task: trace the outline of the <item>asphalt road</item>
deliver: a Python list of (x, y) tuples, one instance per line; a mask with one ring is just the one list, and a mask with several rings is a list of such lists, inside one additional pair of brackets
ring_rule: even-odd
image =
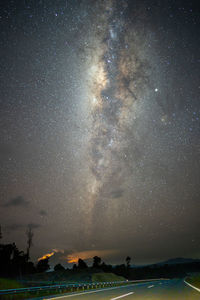
[(200, 300), (200, 292), (196, 291), (185, 284), (183, 280), (177, 279), (172, 280), (164, 280), (156, 281), (140, 284), (134, 284), (122, 287), (116, 287), (83, 292), (69, 294), (53, 298), (44, 298), (46, 299), (67, 300), (71, 299), (76, 300), (116, 300), (120, 299), (131, 300)]

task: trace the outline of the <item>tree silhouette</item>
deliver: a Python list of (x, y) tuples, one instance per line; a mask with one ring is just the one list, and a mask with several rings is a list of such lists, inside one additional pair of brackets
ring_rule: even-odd
[(79, 257), (78, 264), (78, 268), (80, 269), (84, 269), (88, 268), (88, 267), (85, 261), (80, 258)]
[(64, 271), (65, 269), (60, 263), (54, 266), (54, 271)]
[(127, 269), (131, 268), (130, 267), (130, 265), (131, 257), (128, 256), (126, 257)]
[(127, 275), (125, 276), (129, 277), (130, 273), (130, 265), (131, 257), (127, 256), (126, 258), (127, 270)]
[(108, 265), (103, 262), (100, 267), (101, 267), (101, 269), (105, 272), (112, 272), (112, 265)]
[(26, 253), (27, 257), (27, 260), (29, 260), (30, 256), (30, 249), (33, 244), (33, 241), (32, 243), (34, 233), (33, 233), (31, 225), (28, 225), (27, 232), (26, 230), (27, 240), (27, 255)]
[(113, 268), (113, 272), (117, 275), (126, 277), (127, 275), (127, 268), (125, 264), (120, 264), (122, 265), (117, 265)]
[(93, 268), (99, 268), (101, 263), (101, 258), (97, 256), (94, 256), (93, 259)]
[(17, 276), (21, 277), (22, 274), (34, 273), (36, 271), (32, 262), (27, 262), (27, 256), (24, 252), (19, 250), (15, 244), (16, 243), (11, 243), (13, 244), (1, 244), (0, 247), (0, 275), (7, 276)]
[(72, 268), (75, 272), (77, 269), (77, 265), (75, 264), (74, 263)]
[(49, 263), (49, 258), (45, 258), (47, 259), (43, 259), (39, 260), (36, 267), (37, 271), (37, 272), (41, 273), (39, 272), (44, 272), (48, 270), (50, 268)]

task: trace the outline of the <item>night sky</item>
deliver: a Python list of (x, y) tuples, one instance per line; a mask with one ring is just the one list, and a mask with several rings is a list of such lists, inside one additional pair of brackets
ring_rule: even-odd
[(49, 262), (75, 262), (78, 256), (85, 259), (98, 255), (107, 263), (123, 263), (127, 255), (131, 256), (133, 264), (150, 263), (174, 257), (189, 257), (200, 258), (200, 237), (199, 233), (200, 219), (200, 84), (199, 80), (200, 12), (197, 1), (165, 0), (34, 0), (1, 0), (0, 17), (0, 171), (0, 220), (3, 236), (2, 243), (15, 242), (20, 249), (26, 249), (26, 227), (31, 226), (34, 233), (33, 244), (30, 255), (33, 261), (47, 253), (56, 252)]

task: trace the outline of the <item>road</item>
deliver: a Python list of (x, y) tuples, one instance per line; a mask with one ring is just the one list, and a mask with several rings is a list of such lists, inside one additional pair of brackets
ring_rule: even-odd
[(116, 300), (120, 299), (129, 300), (200, 300), (200, 293), (185, 284), (183, 280), (179, 279), (172, 280), (163, 280), (150, 282), (139, 284), (133, 284), (126, 286), (120, 287), (116, 287), (98, 290), (88, 291), (70, 294), (63, 295), (63, 296), (43, 298), (43, 299), (70, 300), (70, 299), (77, 300)]

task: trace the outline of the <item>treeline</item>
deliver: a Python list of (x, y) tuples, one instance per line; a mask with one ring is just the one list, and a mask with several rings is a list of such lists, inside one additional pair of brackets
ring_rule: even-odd
[(19, 251), (15, 243), (11, 243), (13, 244), (0, 244), (0, 276), (3, 277), (19, 277), (19, 278), (23, 275), (36, 273), (39, 272), (43, 272), (49, 269), (49, 267), (48, 260), (43, 260), (39, 261), (35, 266), (34, 263), (30, 261), (29, 256), (28, 254), (23, 252), (24, 251)]
[[(200, 262), (183, 263), (175, 264), (166, 264), (162, 265), (158, 264), (136, 267), (131, 267), (130, 264), (131, 258), (129, 257), (126, 258), (126, 264), (116, 265), (114, 266), (105, 264), (103, 261), (101, 264), (101, 258), (97, 257), (93, 257), (93, 263), (92, 267), (88, 267), (86, 263), (81, 259), (79, 259), (78, 264), (73, 266), (73, 271), (75, 272), (84, 269), (92, 269), (104, 272), (113, 273), (117, 275), (122, 276), (130, 280), (150, 279), (163, 278), (183, 278), (188, 275), (188, 273), (196, 272), (200, 272)], [(64, 270), (64, 267), (59, 264), (55, 266), (54, 270)]]
[[(65, 269), (61, 264), (57, 264), (54, 268), (54, 271), (60, 271), (65, 272), (65, 271), (74, 273), (82, 272), (83, 270), (87, 270), (92, 272), (102, 272), (113, 273), (117, 275), (122, 276), (128, 279), (133, 280), (157, 278), (181, 278), (185, 277), (188, 273), (195, 272), (200, 272), (200, 262), (183, 263), (175, 264), (165, 264), (163, 265), (157, 264), (140, 267), (131, 267), (131, 258), (127, 256), (124, 264), (118, 265), (113, 266), (102, 261), (100, 257), (94, 255), (92, 265), (90, 268), (87, 264), (83, 259), (79, 258), (78, 263), (73, 265), (72, 269)], [(27, 239), (27, 248), (26, 252), (20, 251), (17, 247), (15, 243), (7, 244), (0, 244), (0, 277), (14, 277), (20, 278), (25, 275), (37, 273), (45, 272), (50, 269), (49, 262), (49, 258), (41, 259), (35, 264), (30, 261), (30, 251), (32, 244), (33, 236), (33, 232), (31, 226), (28, 226), (26, 231)], [(1, 227), (0, 228), (0, 238), (2, 238)]]
[[(48, 260), (40, 260), (35, 266), (34, 263), (30, 261), (30, 250), (33, 243), (33, 239), (34, 233), (31, 224), (27, 226), (26, 234), (27, 240), (27, 247), (26, 252), (22, 251), (20, 251), (17, 247), (15, 243), (8, 244), (4, 244), (0, 243), (0, 276), (3, 277), (16, 277), (20, 278), (23, 275), (31, 274), (40, 272), (44, 272), (50, 268), (49, 265)], [(2, 235), (1, 226), (0, 227), (0, 239), (2, 239)]]
[[(198, 262), (191, 262), (193, 263), (168, 264), (160, 265), (158, 264), (140, 267), (133, 267), (129, 270), (127, 278), (131, 280), (149, 279), (160, 278), (182, 278), (186, 277), (189, 273), (196, 272), (200, 272), (200, 263)], [(116, 274), (116, 275), (125, 276), (126, 272), (126, 266), (124, 265), (120, 265), (122, 266), (117, 266), (112, 269), (112, 272)]]
[[(100, 257), (94, 255), (92, 266), (88, 266), (86, 262), (83, 259), (79, 258), (78, 263), (73, 265), (71, 269), (65, 269), (61, 264), (56, 264), (53, 271), (60, 271), (64, 272), (67, 270), (68, 272), (77, 273), (84, 271), (99, 272), (113, 273), (117, 275), (122, 276), (130, 280), (148, 279), (159, 278), (184, 278), (188, 273), (195, 272), (200, 272), (200, 262), (196, 262), (175, 264), (168, 264), (162, 265), (156, 264), (147, 266), (139, 267), (131, 267), (130, 263), (132, 259), (128, 256), (126, 259), (124, 264), (114, 266), (106, 263), (102, 261)], [(30, 260), (28, 252), (24, 253), (25, 252), (19, 250), (14, 243), (10, 244), (0, 244), (0, 277), (15, 277), (19, 278), (24, 275), (45, 272), (50, 268), (49, 263), (49, 258), (41, 259), (35, 266)]]

